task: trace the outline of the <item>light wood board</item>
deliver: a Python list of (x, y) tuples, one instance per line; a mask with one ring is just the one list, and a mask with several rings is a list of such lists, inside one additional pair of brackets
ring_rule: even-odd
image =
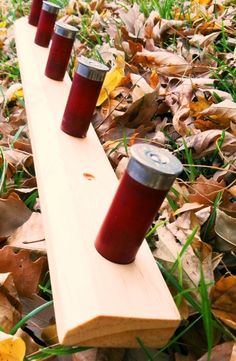
[[(67, 345), (82, 345), (124, 347), (138, 347), (136, 337), (140, 337), (147, 346), (162, 346), (167, 342), (179, 324), (180, 316), (167, 287), (146, 243), (142, 245), (134, 263), (127, 265), (119, 265), (111, 263), (98, 254), (94, 247), (94, 240), (118, 185), (117, 179), (92, 126), (91, 125), (86, 139), (77, 139), (60, 131), (60, 125), (71, 83), (67, 74), (63, 82), (56, 82), (43, 76), (49, 50), (38, 46), (33, 43), (36, 28), (28, 24), (26, 18), (21, 18), (15, 22), (16, 41), (23, 85), (24, 94), (33, 150), (46, 236), (50, 270), (54, 299), (58, 334), (61, 342)], [(83, 174), (92, 174), (95, 178), (90, 180)]]

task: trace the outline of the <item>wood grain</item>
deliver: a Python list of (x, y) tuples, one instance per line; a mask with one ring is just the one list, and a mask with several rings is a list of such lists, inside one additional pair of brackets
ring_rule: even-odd
[[(63, 82), (54, 81), (43, 76), (49, 50), (33, 44), (35, 28), (29, 25), (25, 17), (15, 22), (16, 41), (34, 157), (45, 229), (59, 340), (66, 345), (80, 344), (105, 347), (138, 347), (136, 337), (140, 337), (147, 346), (162, 346), (167, 342), (180, 322), (180, 316), (167, 287), (146, 243), (142, 245), (134, 263), (127, 265), (119, 265), (111, 263), (98, 254), (94, 247), (94, 240), (117, 187), (118, 182), (94, 130), (91, 125), (86, 139), (78, 139), (63, 133), (60, 129), (60, 125), (71, 83), (67, 74)], [(94, 178), (90, 179), (83, 174), (92, 174)]]

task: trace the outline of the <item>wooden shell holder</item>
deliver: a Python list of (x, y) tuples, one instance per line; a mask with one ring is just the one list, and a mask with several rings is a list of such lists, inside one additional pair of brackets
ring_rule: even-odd
[[(116, 177), (92, 126), (90, 126), (86, 139), (73, 138), (60, 130), (60, 125), (70, 88), (71, 82), (67, 74), (63, 82), (57, 82), (43, 76), (48, 55), (48, 49), (34, 45), (35, 28), (29, 25), (26, 18), (20, 18), (15, 24), (16, 40), (27, 112), (35, 163), (46, 236), (58, 334), (61, 343), (68, 345), (86, 345), (102, 347), (138, 347), (137, 336), (141, 339), (146, 346), (153, 347), (163, 346), (173, 334), (180, 321), (180, 316), (173, 300), (146, 242), (141, 246), (134, 263), (127, 265), (120, 265), (109, 262), (95, 250), (94, 241), (118, 184)], [(87, 177), (89, 173), (94, 177)]]

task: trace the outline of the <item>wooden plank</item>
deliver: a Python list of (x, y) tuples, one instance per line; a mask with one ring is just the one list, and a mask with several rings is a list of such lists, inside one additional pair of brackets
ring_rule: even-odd
[[(136, 337), (140, 337), (147, 346), (161, 346), (167, 342), (179, 324), (180, 316), (167, 287), (146, 243), (144, 242), (134, 263), (127, 265), (119, 265), (111, 263), (98, 254), (94, 247), (94, 240), (116, 189), (118, 182), (94, 130), (91, 125), (86, 139), (78, 139), (63, 133), (60, 129), (60, 125), (71, 83), (67, 75), (62, 83), (45, 78), (44, 71), (49, 50), (33, 44), (35, 28), (28, 25), (26, 17), (16, 21), (15, 25), (16, 41), (33, 150), (46, 236), (59, 339), (63, 344), (70, 345), (80, 344), (96, 346), (137, 347)], [(85, 172), (94, 175), (93, 181), (86, 179)]]

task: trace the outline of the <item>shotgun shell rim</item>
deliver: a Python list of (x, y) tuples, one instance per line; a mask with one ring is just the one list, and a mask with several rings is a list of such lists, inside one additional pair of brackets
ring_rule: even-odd
[(50, 13), (57, 14), (58, 14), (58, 13), (61, 8), (59, 5), (52, 3), (48, 1), (43, 1), (42, 10), (44, 10)]
[(56, 34), (69, 39), (73, 39), (74, 40), (78, 31), (79, 30), (75, 27), (71, 25), (62, 22), (58, 22), (55, 24), (55, 28), (54, 31)]
[(106, 73), (109, 69), (107, 66), (99, 62), (92, 59), (87, 58), (83, 56), (82, 56), (78, 58), (78, 66), (76, 72), (80, 75), (91, 80), (97, 81), (102, 83), (105, 77)]
[(148, 187), (160, 190), (166, 190), (170, 188), (173, 183), (175, 179), (183, 170), (183, 166), (181, 162), (167, 150), (148, 144), (135, 144), (130, 148), (131, 156), (127, 167), (127, 171), (130, 176), (135, 180), (140, 183)]

